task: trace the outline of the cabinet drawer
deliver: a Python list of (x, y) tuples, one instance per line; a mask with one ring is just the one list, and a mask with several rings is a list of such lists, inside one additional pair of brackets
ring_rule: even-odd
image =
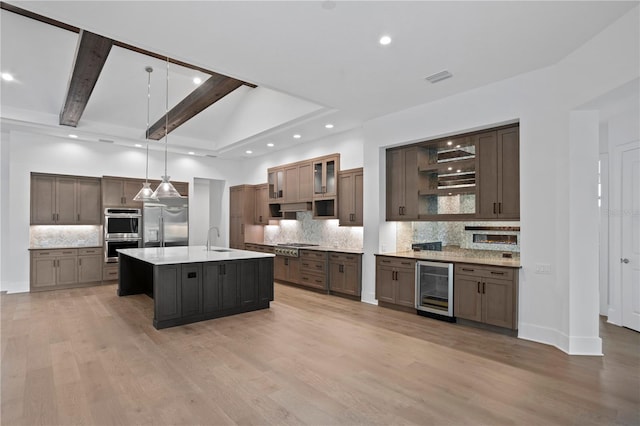
[(301, 271), (310, 272), (320, 273), (324, 273), (326, 268), (326, 262), (322, 261), (316, 261), (312, 260), (302, 259), (300, 262), (300, 267)]
[(311, 274), (304, 272), (306, 273), (301, 273), (300, 278), (300, 284), (311, 287), (322, 289), (326, 289), (326, 277), (323, 275), (319, 275)]
[(354, 254), (340, 253), (330, 253), (329, 257), (331, 261), (334, 261), (344, 263), (356, 263), (358, 259), (359, 255)]
[(81, 255), (92, 255), (96, 254), (101, 255), (102, 253), (102, 248), (80, 248), (82, 249), (78, 249), (78, 254)]
[(455, 275), (471, 275), (477, 277), (495, 278), (496, 279), (513, 280), (514, 276), (514, 268), (507, 268), (488, 266), (483, 266), (467, 264), (456, 264), (455, 269)]
[(415, 265), (416, 261), (412, 259), (392, 257), (378, 256), (377, 259), (377, 263), (382, 266), (390, 267), (395, 268), (402, 268), (415, 269)]
[(309, 250), (300, 250), (299, 253), (301, 258), (305, 259), (314, 260), (325, 260), (326, 258), (326, 252), (317, 251)]
[(104, 266), (103, 269), (103, 281), (108, 281), (117, 280), (119, 275), (119, 272), (118, 265), (110, 265), (108, 266)]
[(74, 256), (78, 254), (78, 249), (54, 249), (52, 250), (36, 250), (32, 251), (32, 255), (37, 258), (46, 257)]

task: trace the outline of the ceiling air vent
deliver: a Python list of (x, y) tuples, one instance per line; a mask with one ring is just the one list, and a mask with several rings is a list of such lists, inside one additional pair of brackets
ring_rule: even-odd
[(206, 156), (211, 158), (215, 158), (219, 157), (217, 155), (207, 154), (206, 155)]
[(440, 72), (439, 72), (426, 77), (427, 78), (425, 79), (431, 83), (436, 83), (438, 82), (446, 79), (452, 77), (452, 75), (449, 71), (445, 70)]
[(107, 143), (114, 143), (114, 141), (113, 140), (105, 139), (101, 139), (103, 138), (97, 140), (100, 142)]

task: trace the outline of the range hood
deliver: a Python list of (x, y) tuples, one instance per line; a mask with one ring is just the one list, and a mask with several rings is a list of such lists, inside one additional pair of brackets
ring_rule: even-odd
[(312, 210), (312, 202), (299, 202), (297, 203), (280, 203), (280, 212), (286, 213), (289, 212), (299, 212), (308, 211)]

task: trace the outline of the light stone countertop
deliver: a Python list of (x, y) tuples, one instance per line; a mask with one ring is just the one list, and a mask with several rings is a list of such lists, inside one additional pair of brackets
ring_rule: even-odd
[(519, 256), (513, 259), (498, 257), (499, 252), (494, 256), (480, 256), (480, 253), (476, 254), (473, 250), (460, 250), (450, 251), (445, 250), (441, 251), (412, 251), (385, 253), (379, 253), (378, 256), (385, 256), (407, 258), (418, 260), (437, 261), (459, 263), (466, 263), (482, 265), (507, 267), (516, 268), (521, 268), (520, 260)]
[[(163, 265), (189, 263), (213, 262), (274, 257), (272, 253), (264, 253), (220, 247), (212, 247), (212, 251), (208, 251), (205, 246), (182, 246), (180, 247), (142, 248), (132, 249), (123, 249), (117, 250), (118, 252), (136, 259), (155, 265)], [(221, 252), (214, 250), (225, 250)]]
[[(333, 252), (353, 254), (364, 254), (363, 249), (342, 248), (338, 247), (328, 246), (306, 246), (302, 247), (298, 247), (299, 250), (313, 250), (320, 251)], [(279, 245), (276, 243), (247, 243), (249, 244), (253, 244), (270, 247), (276, 247)]]
[(74, 249), (97, 248), (101, 249), (104, 247), (101, 245), (98, 246), (94, 245), (76, 245), (74, 246), (58, 246), (36, 247), (30, 247), (28, 250), (32, 251), (37, 250), (45, 250)]

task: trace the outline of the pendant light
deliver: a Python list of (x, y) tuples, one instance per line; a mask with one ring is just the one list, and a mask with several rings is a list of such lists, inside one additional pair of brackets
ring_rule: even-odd
[(146, 164), (145, 181), (143, 184), (143, 186), (133, 199), (135, 201), (157, 201), (157, 198), (154, 198), (154, 191), (152, 190), (148, 181), (149, 152), (148, 134), (149, 130), (150, 90), (150, 76), (154, 69), (150, 66), (146, 66), (145, 70), (148, 74), (148, 83), (147, 106), (147, 116), (145, 137), (146, 143)]
[(169, 74), (169, 59), (167, 56), (166, 90), (166, 99), (165, 130), (165, 165), (164, 174), (162, 177), (162, 181), (153, 194), (154, 197), (158, 199), (171, 198), (183, 198), (170, 182), (170, 177), (167, 173), (167, 157), (168, 135), (168, 106)]

